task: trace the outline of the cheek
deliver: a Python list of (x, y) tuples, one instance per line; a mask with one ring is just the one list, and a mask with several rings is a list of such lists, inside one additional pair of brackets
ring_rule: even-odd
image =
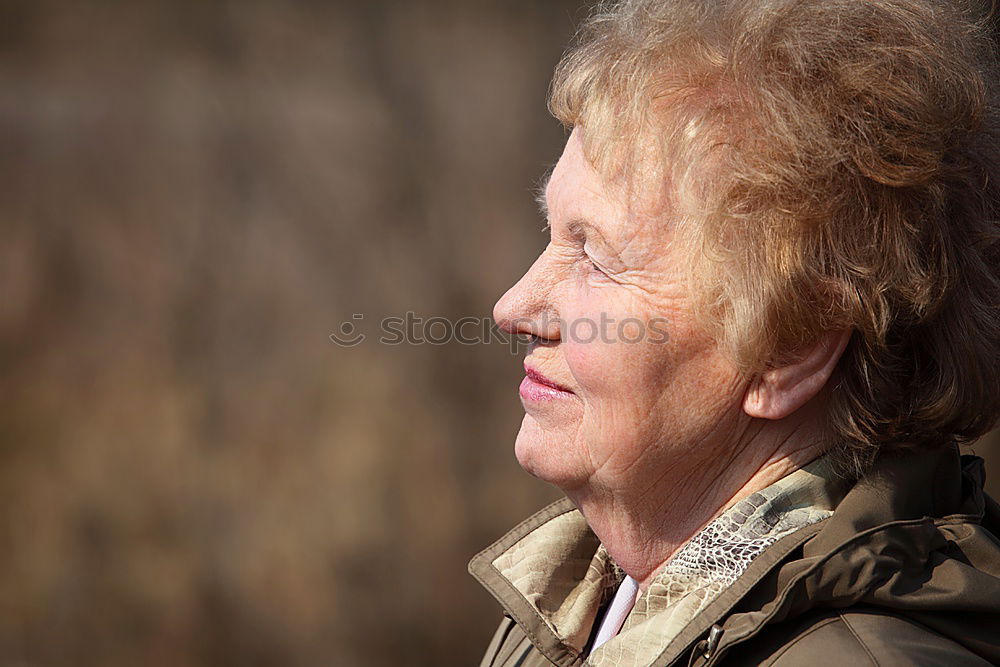
[(611, 342), (574, 345), (566, 349), (567, 364), (578, 383), (580, 393), (589, 412), (624, 417), (632, 412), (643, 413), (651, 405), (659, 401), (676, 372), (676, 355), (669, 344), (660, 344)]
[(566, 362), (577, 383), (584, 406), (585, 431), (598, 430), (614, 437), (638, 436), (639, 431), (683, 428), (691, 406), (714, 407), (718, 401), (728, 402), (733, 376), (730, 368), (719, 361), (716, 345), (695, 326), (692, 318), (682, 311), (662, 307), (655, 309), (645, 302), (620, 298), (603, 303), (581, 301), (578, 318), (596, 323), (599, 335), (590, 339), (594, 326), (577, 325), (576, 331), (567, 331), (563, 342)]
[(668, 372), (671, 365), (676, 358), (675, 342), (687, 334), (675, 330), (676, 317), (666, 314), (650, 313), (649, 304), (607, 288), (606, 290), (592, 290), (580, 296), (575, 305), (575, 314), (567, 319), (566, 330), (561, 332), (566, 362), (584, 394), (607, 396), (611, 394), (643, 393), (655, 388)]
[(564, 350), (565, 360), (578, 385), (577, 390), (582, 402), (582, 410), (579, 435), (581, 445), (586, 448), (592, 466), (613, 475), (616, 470), (627, 469), (662, 432), (661, 420), (671, 420), (661, 406), (672, 385), (671, 379), (676, 373), (676, 356), (669, 343), (652, 343), (646, 340), (635, 340), (637, 333), (634, 327), (622, 327), (628, 341), (619, 339), (618, 324), (609, 322), (605, 339), (587, 343), (580, 340), (566, 339)]

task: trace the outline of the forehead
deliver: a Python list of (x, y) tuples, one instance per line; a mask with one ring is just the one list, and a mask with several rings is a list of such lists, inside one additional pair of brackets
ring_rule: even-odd
[(609, 213), (616, 203), (607, 185), (585, 156), (579, 130), (574, 130), (567, 141), (562, 154), (551, 174), (545, 187), (545, 198), (550, 213), (561, 217), (580, 213), (580, 209), (585, 209), (593, 213)]
[(658, 177), (660, 171), (652, 166), (649, 159), (643, 159), (628, 171), (629, 176), (609, 179), (595, 169), (586, 156), (581, 132), (578, 127), (570, 135), (563, 152), (544, 187), (544, 206), (551, 225), (557, 226), (579, 219), (587, 220), (610, 238), (629, 237), (641, 232), (657, 232), (665, 215), (664, 200)]

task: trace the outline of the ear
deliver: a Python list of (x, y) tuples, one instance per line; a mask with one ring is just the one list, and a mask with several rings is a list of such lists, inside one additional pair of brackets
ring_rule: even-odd
[(830, 331), (802, 351), (795, 361), (783, 366), (767, 370), (753, 380), (744, 398), (743, 408), (746, 414), (752, 417), (775, 420), (781, 419), (793, 413), (818, 394), (828, 381), (851, 337), (852, 330)]

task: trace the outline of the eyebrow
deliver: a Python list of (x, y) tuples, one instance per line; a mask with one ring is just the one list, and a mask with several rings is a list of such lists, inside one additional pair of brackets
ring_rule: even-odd
[(549, 210), (546, 193), (554, 171), (554, 165), (546, 170), (539, 183), (534, 189), (534, 198), (540, 214), (546, 222), (546, 227), (548, 226)]

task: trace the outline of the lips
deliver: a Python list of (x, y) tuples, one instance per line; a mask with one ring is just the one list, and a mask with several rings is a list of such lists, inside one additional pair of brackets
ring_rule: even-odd
[(573, 393), (569, 389), (551, 380), (535, 369), (525, 365), (526, 376), (534, 382), (541, 385), (549, 387), (556, 390), (568, 393)]
[(572, 396), (573, 392), (548, 378), (533, 368), (525, 365), (526, 375), (519, 388), (519, 394), (526, 403), (536, 403), (556, 400)]

